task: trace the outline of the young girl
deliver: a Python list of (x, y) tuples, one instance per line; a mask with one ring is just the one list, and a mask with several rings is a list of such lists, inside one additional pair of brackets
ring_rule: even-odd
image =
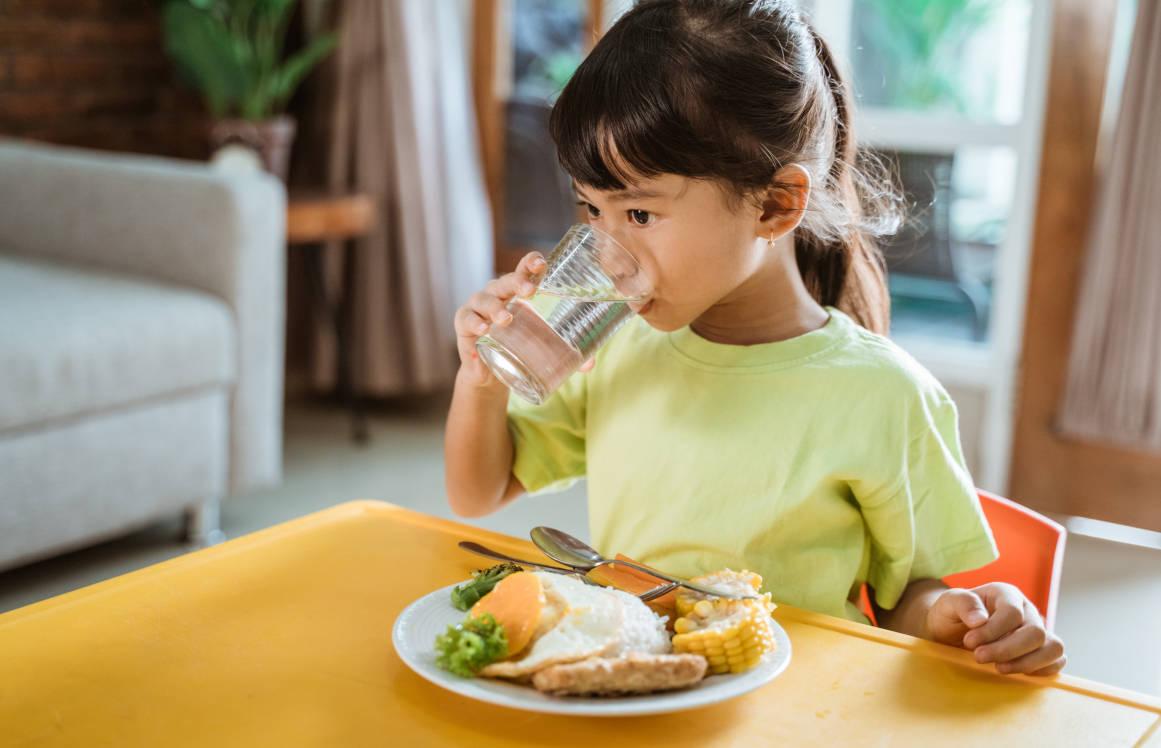
[(889, 304), (874, 236), (894, 228), (895, 199), (889, 184), (858, 165), (846, 90), (827, 47), (789, 0), (646, 0), (621, 18), (577, 70), (552, 111), (551, 132), (590, 221), (632, 251), (654, 283), (655, 294), (632, 321), (600, 351), (590, 373), (575, 375), (541, 407), (515, 401), (476, 356), (474, 341), (491, 326), (510, 323), (506, 302), (531, 295), (546, 262), (534, 253), (470, 300), (456, 315), (461, 367), (447, 424), (446, 473), (450, 506), (462, 516), (484, 516), (524, 493), (548, 491), (587, 477), (592, 543), (604, 554), (620, 553), (687, 578), (725, 567), (754, 569), (780, 602), (866, 623), (856, 604), (862, 584), (868, 583), (879, 625), (970, 650), (1003, 673), (1054, 674), (1064, 666), (1063, 644), (1046, 629), (1034, 606), (1012, 585), (994, 583), (971, 589), (947, 589), (940, 578), (987, 564), (998, 556), (961, 453), (955, 406), (937, 380), (885, 337)]

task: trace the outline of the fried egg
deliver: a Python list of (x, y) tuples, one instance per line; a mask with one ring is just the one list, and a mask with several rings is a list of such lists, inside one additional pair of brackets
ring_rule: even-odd
[(525, 678), (550, 665), (575, 662), (593, 657), (616, 657), (633, 652), (656, 654), (668, 652), (670, 647), (664, 621), (634, 596), (617, 590), (587, 584), (573, 577), (545, 572), (535, 572), (544, 588), (536, 635), (528, 646), (514, 658), (488, 665), (480, 673), (486, 677)]

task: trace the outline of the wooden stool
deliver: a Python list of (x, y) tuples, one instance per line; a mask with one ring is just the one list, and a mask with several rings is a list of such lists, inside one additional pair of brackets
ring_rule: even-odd
[[(376, 224), (377, 214), (375, 203), (370, 196), (362, 194), (328, 195), (320, 193), (292, 193), (288, 199), (286, 231), (288, 245), (302, 247), (307, 250), (307, 267), (316, 309), (321, 321), (332, 328), (337, 343), (337, 391), (352, 413), (352, 436), (357, 443), (365, 443), (369, 437), (366, 415), (362, 401), (354, 389), (353, 375), (357, 361), (357, 342), (353, 338), (354, 240), (366, 236)], [(332, 295), (327, 288), (323, 264), (323, 251), (329, 242), (339, 242), (341, 250), (342, 293)]]

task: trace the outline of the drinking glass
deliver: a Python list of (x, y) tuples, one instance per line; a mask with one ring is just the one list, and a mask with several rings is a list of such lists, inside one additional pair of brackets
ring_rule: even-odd
[(505, 327), (494, 326), (476, 342), (479, 355), (499, 380), (519, 396), (533, 404), (541, 404), (632, 317), (652, 292), (652, 284), (633, 255), (608, 234), (586, 224), (578, 224), (571, 227), (547, 258), (547, 270), (533, 297), (511, 301), (507, 307), (513, 318)]

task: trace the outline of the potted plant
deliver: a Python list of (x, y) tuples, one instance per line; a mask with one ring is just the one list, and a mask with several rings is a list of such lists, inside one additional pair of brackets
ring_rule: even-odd
[(213, 121), (210, 137), (215, 149), (228, 143), (241, 142), (257, 150), (267, 170), (285, 180), (290, 148), (295, 132), (295, 120), (284, 113), (286, 103), (308, 72), (333, 50), (337, 39), (332, 35), (321, 36), (289, 57), (283, 52), (287, 28), (296, 0), (163, 0), (163, 21), (166, 50), (183, 74), (200, 92)]

